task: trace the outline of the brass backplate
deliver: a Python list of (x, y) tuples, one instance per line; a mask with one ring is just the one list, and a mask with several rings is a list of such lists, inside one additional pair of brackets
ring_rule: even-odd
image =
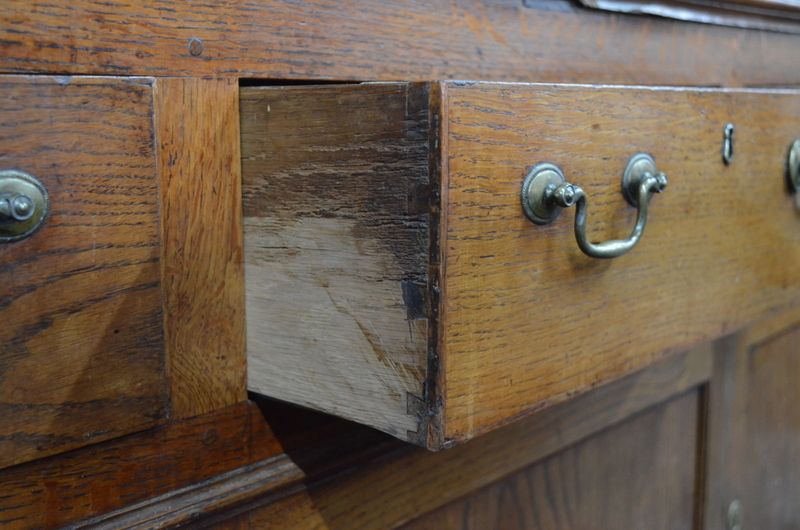
[(0, 243), (16, 242), (31, 236), (41, 228), (50, 211), (50, 200), (47, 190), (39, 180), (27, 173), (15, 170), (0, 171), (0, 199), (5, 200), (6, 197), (23, 196), (30, 198), (33, 204), (33, 214), (26, 219), (20, 220), (0, 215)]

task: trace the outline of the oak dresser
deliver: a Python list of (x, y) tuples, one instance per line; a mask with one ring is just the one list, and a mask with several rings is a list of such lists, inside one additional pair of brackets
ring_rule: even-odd
[(429, 529), (763, 529), (800, 527), (800, 69), (800, 15), (788, 2), (690, 3), (591, 3), (598, 8), (688, 16), (720, 24), (602, 11), (568, 0), (290, 1), (76, 0), (45, 3), (4, 0), (0, 13), (0, 528)]

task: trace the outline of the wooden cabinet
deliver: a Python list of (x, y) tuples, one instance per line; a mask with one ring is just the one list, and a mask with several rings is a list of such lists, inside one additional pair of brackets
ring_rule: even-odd
[(0, 468), (163, 424), (167, 414), (160, 259), (161, 252), (159, 213), (153, 138), (153, 78), (72, 78), (0, 76), (0, 169), (22, 170), (40, 178), (50, 194), (51, 212), (42, 229), (27, 240), (0, 245), (0, 283), (2, 287), (0, 315)]
[[(744, 529), (797, 527), (797, 450), (798, 218), (796, 201), (785, 185), (787, 147), (800, 137), (800, 71), (796, 67), (797, 35), (596, 12), (559, 0), (429, 0), (425, 2), (256, 0), (250, 3), (63, 0), (44, 2), (0, 1), (0, 166), (40, 177), (52, 194), (52, 212), (33, 238), (0, 247), (0, 527), (15, 530), (63, 528), (367, 529), (388, 528), (727, 528), (732, 505)], [(547, 226), (534, 225), (522, 213), (522, 184), (532, 168), (547, 161), (587, 193), (589, 241), (628, 237), (637, 215), (619, 191), (626, 163), (638, 152), (650, 153), (670, 182), (649, 204), (647, 226), (632, 252), (611, 260), (590, 259), (577, 247), (573, 205)], [(733, 160), (723, 163), (723, 130), (734, 124)]]
[[(392, 83), (317, 87), (267, 87), (242, 89), (242, 141), (249, 380), (251, 390), (365, 423), (433, 450), (461, 442), (529, 413), (630, 373), (681, 349), (715, 338), (800, 302), (800, 274), (791, 263), (800, 258), (796, 205), (786, 185), (787, 149), (800, 134), (800, 92), (444, 82), (425, 84)], [(526, 174), (543, 162), (554, 164), (587, 193), (589, 240), (626, 239), (638, 215), (620, 194), (620, 180), (629, 160), (640, 152), (649, 153), (669, 179), (668, 189), (651, 201), (644, 236), (629, 254), (606, 260), (586, 256), (576, 245), (571, 209), (546, 227), (527, 220), (519, 201)], [(734, 123), (736, 153), (727, 165), (722, 159), (724, 129)]]

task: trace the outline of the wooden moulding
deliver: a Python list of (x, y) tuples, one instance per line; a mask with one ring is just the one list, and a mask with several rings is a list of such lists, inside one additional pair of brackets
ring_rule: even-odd
[[(795, 204), (785, 188), (784, 166), (787, 146), (799, 136), (800, 98), (795, 90), (737, 91), (447, 82), (426, 84), (393, 83), (315, 87), (250, 87), (241, 89), (242, 151), (249, 388), (270, 396), (353, 419), (432, 449), (446, 447), (639, 369), (680, 349), (706, 342), (798, 303), (800, 272), (791, 265), (800, 254)], [(521, 212), (520, 191), (523, 178), (536, 163), (553, 162), (589, 194), (589, 239), (597, 241), (627, 237), (636, 214), (619, 193), (621, 173), (630, 157), (641, 151), (651, 154), (671, 180), (667, 191), (653, 199), (645, 236), (631, 253), (609, 261), (584, 256), (574, 243), (572, 210), (547, 226), (532, 225)], [(735, 160), (729, 167), (721, 162), (722, 130), (729, 121), (736, 126)]]

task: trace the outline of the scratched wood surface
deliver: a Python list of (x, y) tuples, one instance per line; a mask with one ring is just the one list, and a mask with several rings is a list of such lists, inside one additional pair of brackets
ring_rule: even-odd
[[(302, 415), (287, 410), (283, 418), (267, 414), (268, 421), (287, 452), (308, 475), (304, 489), (278, 499), (272, 499), (229, 524), (220, 524), (218, 528), (285, 529), (300, 530), (321, 528), (354, 530), (397, 527), (451, 502), (477, 491), (658, 404), (696, 388), (709, 378), (712, 367), (712, 348), (705, 345), (665, 360), (641, 371), (446, 451), (434, 452), (397, 442), (392, 452), (380, 451), (340, 469), (335, 476), (319, 475), (320, 468), (328, 468), (340, 458), (326, 456), (363, 438), (356, 435), (323, 438), (313, 432), (320, 419), (295, 424)], [(656, 464), (661, 468), (684, 472), (683, 464), (695, 465), (690, 455), (687, 463), (670, 461)], [(624, 439), (630, 431), (623, 429), (620, 437), (610, 436), (619, 447), (631, 447), (633, 441)], [(694, 431), (684, 440), (669, 439), (672, 446), (694, 440)], [(689, 420), (696, 414), (693, 408), (679, 407)], [(692, 496), (692, 484), (679, 494)], [(355, 454), (367, 455), (369, 451), (360, 448)], [(671, 482), (685, 484), (685, 477)], [(683, 425), (672, 413), (668, 417)], [(672, 433), (670, 425), (664, 424), (664, 429)]]
[[(168, 3), (158, 0), (132, 1), (78, 0), (44, 3), (21, 0), (4, 0), (0, 5), (0, 69), (4, 72), (43, 72), (206, 77), (263, 77), (289, 79), (387, 80), (476, 79), (495, 81), (620, 83), (725, 86), (793, 84), (800, 82), (800, 71), (794, 66), (798, 36), (721, 27), (646, 17), (612, 14), (580, 9), (567, 13), (525, 7), (522, 0), (428, 0), (424, 2), (368, 0), (297, 2), (289, 0), (263, 0), (247, 2), (177, 0)], [(192, 46), (190, 51), (191, 38), (203, 43)]]
[(248, 388), (266, 395), (360, 421), (403, 438), (425, 440), (423, 386), (426, 376), (428, 337), (429, 167), (428, 86), (392, 83), (329, 87), (243, 88), (241, 97), (248, 366)]
[[(540, 85), (446, 83), (444, 149), (449, 166), (443, 169), (441, 336), (440, 355), (444, 369), (445, 439), (465, 440), (495, 426), (638, 369), (682, 347), (711, 340), (800, 302), (800, 270), (792, 265), (800, 256), (800, 228), (795, 200), (786, 189), (785, 168), (788, 146), (800, 136), (800, 94), (796, 91), (731, 91)], [(666, 191), (651, 200), (649, 220), (641, 242), (629, 254), (608, 261), (589, 258), (578, 250), (573, 232), (574, 211), (566, 211), (550, 226), (535, 226), (523, 216), (519, 202), (521, 182), (529, 169), (542, 161), (561, 166), (568, 180), (586, 189), (588, 196), (588, 236), (593, 242), (628, 237), (636, 214), (619, 193), (621, 174), (629, 158), (640, 150), (651, 154), (671, 181)], [(723, 127), (735, 123), (735, 157), (728, 167), (721, 160)]]
[(694, 506), (694, 479), (697, 457), (697, 417), (699, 392), (695, 390), (649, 410), (498, 482), (432, 512), (402, 527), (406, 530), (596, 530), (619, 529), (680, 530), (691, 528)]
[(51, 215), (39, 233), (18, 243), (0, 245), (0, 421), (0, 468), (157, 425), (167, 416), (161, 300), (158, 194), (153, 154), (153, 109), (152, 80), (144, 78), (63, 78), (7, 76), (0, 78), (0, 169), (20, 169), (39, 177), (51, 193)]
[(163, 242), (162, 259), (170, 414), (171, 419), (187, 418), (246, 400), (246, 375), (240, 155), (238, 82), (231, 79), (197, 79), (163, 78), (156, 81), (157, 158), (163, 214), (162, 234)]

